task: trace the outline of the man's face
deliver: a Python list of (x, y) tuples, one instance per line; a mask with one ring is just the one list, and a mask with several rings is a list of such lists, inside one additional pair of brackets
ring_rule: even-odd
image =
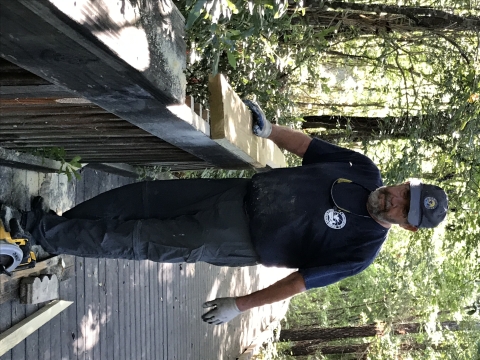
[(410, 184), (408, 183), (398, 185), (378, 188), (370, 194), (367, 204), (367, 208), (370, 214), (376, 219), (389, 224), (409, 225), (407, 219), (410, 206)]

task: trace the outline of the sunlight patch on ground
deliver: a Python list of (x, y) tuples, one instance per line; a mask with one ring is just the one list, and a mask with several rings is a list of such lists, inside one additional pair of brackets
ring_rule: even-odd
[(82, 319), (80, 323), (80, 331), (81, 335), (74, 341), (74, 346), (78, 349), (78, 353), (82, 354), (92, 349), (99, 342), (100, 330), (100, 326), (106, 324), (110, 315), (110, 310), (108, 310), (108, 313), (102, 313), (100, 314), (96, 311), (92, 310), (91, 304), (87, 313)]

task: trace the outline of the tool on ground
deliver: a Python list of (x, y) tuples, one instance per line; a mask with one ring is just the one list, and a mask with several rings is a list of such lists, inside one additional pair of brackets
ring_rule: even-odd
[(0, 274), (6, 274), (10, 276), (13, 271), (28, 268), (33, 268), (36, 264), (36, 254), (32, 251), (28, 238), (21, 233), (12, 231), (8, 233), (2, 220), (0, 220)]

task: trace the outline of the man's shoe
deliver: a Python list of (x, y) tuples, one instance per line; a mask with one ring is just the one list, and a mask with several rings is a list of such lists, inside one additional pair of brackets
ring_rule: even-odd
[(9, 232), (11, 231), (10, 226), (10, 221), (13, 219), (18, 219), (20, 222), (25, 213), (25, 212), (18, 209), (14, 207), (1, 203), (0, 206), (0, 218), (2, 221), (4, 225), (5, 229), (5, 231)]
[(32, 199), (31, 206), (32, 211), (42, 212), (45, 213), (49, 213), (50, 211), (50, 209), (46, 203), (44, 198), (41, 196), (37, 196)]
[(27, 232), (32, 232), (39, 223), (43, 216), (49, 213), (56, 214), (49, 209), (43, 197), (37, 196), (32, 199), (31, 206), (31, 211), (25, 212), (22, 217), (20, 223), (21, 227)]
[(32, 235), (28, 232), (23, 229), (18, 219), (14, 218), (13, 217), (10, 221), (9, 225), (10, 229), (10, 235), (12, 239), (27, 239), (30, 246), (35, 245), (36, 245), (36, 242)]

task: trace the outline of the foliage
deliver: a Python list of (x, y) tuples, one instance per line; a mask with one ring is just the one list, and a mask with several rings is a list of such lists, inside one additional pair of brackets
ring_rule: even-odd
[(201, 170), (179, 171), (172, 171), (171, 169), (158, 166), (140, 166), (136, 168), (138, 175), (138, 181), (151, 180), (156, 180), (169, 178), (190, 179), (206, 178), (211, 179), (236, 178), (249, 178), (253, 176), (255, 170), (233, 170), (215, 169), (209, 168)]
[(57, 172), (60, 174), (65, 174), (70, 182), (75, 176), (76, 179), (80, 179), (80, 174), (78, 171), (82, 166), (80, 156), (75, 156), (70, 160), (66, 160), (67, 156), (64, 148), (56, 147), (49, 147), (47, 148), (38, 148), (31, 151), (33, 155), (42, 157), (42, 160), (46, 158), (58, 161), (61, 163), (60, 169)]
[(269, 118), (282, 124), (293, 123), (301, 120), (293, 106), (290, 83), (303, 63), (310, 68), (317, 62), (315, 57), (319, 50), (327, 46), (326, 35), (334, 29), (318, 33), (307, 26), (290, 26), (290, 19), (298, 14), (286, 15), (286, 2), (282, 0), (275, 0), (271, 2), (211, 1), (180, 1), (177, 6), (184, 11), (187, 18), (187, 45), (190, 49), (190, 63), (187, 70), (187, 93), (191, 93), (201, 102), (208, 103), (207, 83), (210, 74), (220, 72), (227, 76), (230, 84), (241, 97), (253, 99), (262, 105)]
[(137, 166), (135, 169), (138, 176), (137, 179), (138, 181), (155, 180), (165, 179), (165, 177), (168, 177), (170, 173), (170, 169), (169, 168), (165, 168), (161, 166)]
[(253, 176), (254, 172), (253, 170), (234, 170), (212, 169), (205, 169), (201, 171), (194, 171), (172, 172), (175, 176), (181, 179), (207, 178), (213, 179), (234, 178), (249, 178)]

